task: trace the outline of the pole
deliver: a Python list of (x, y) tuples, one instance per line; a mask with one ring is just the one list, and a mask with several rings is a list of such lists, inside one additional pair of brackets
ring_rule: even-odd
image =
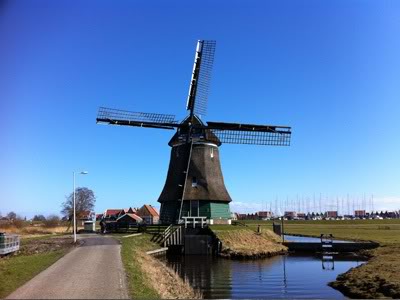
[(282, 242), (285, 242), (284, 233), (284, 218), (282, 215), (281, 220), (281, 224), (282, 238)]
[(77, 239), (76, 234), (76, 207), (75, 190), (75, 172), (73, 172), (73, 224), (74, 238), (74, 242), (75, 244)]

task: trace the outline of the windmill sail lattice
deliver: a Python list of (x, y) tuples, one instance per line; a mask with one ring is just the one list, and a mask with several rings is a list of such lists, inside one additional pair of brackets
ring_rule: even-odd
[(187, 109), (193, 114), (201, 115), (205, 115), (207, 111), (207, 106), (209, 89), (214, 58), (215, 49), (216, 43), (215, 41), (199, 41), (196, 50), (195, 59), (192, 76), (189, 89), (189, 93), (187, 103)]
[(102, 123), (116, 125), (123, 125), (145, 127), (149, 127), (167, 129), (173, 129), (177, 126), (177, 122), (174, 115), (153, 113), (135, 112), (110, 108), (100, 107), (98, 112), (97, 119), (97, 123)]
[(289, 146), (291, 137), (291, 127), (285, 126), (214, 122), (205, 123), (200, 119), (200, 115), (205, 115), (207, 108), (207, 101), (216, 43), (212, 41), (199, 40), (197, 44), (192, 75), (186, 107), (190, 114), (181, 122), (177, 122), (174, 115), (125, 111), (116, 109), (100, 107), (96, 122), (114, 125), (132, 126), (176, 130), (176, 132), (170, 141), (171, 151), (170, 162), (166, 182), (158, 200), (161, 204), (161, 211), (160, 218), (163, 223), (181, 223), (181, 217), (194, 216), (205, 216), (209, 221), (230, 219), (229, 203), (231, 198), (225, 186), (222, 173), (219, 156), (219, 146), (224, 143), (241, 144), (283, 146)]
[(265, 145), (282, 146), (290, 146), (291, 127), (283, 126), (256, 125), (248, 124), (207, 122), (209, 130), (214, 134), (221, 143), (240, 144)]

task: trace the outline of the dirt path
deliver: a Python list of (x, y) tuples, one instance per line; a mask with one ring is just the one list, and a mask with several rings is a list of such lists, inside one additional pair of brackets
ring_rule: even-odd
[(120, 254), (120, 246), (118, 242), (112, 238), (95, 235), (88, 235), (79, 239), (83, 240), (83, 245), (73, 250), (47, 269), (39, 274), (7, 297), (7, 299), (87, 299), (127, 299), (128, 295), (125, 280), (125, 275)]

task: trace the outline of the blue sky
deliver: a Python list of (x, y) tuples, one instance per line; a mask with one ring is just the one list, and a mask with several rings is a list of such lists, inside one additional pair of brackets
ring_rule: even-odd
[(161, 130), (96, 125), (95, 120), (98, 106), (106, 106), (130, 110), (176, 114), (179, 119), (183, 118), (197, 39), (215, 39), (217, 44), (207, 116), (203, 120), (284, 125), (293, 127), (292, 145), (288, 147), (268, 147), (237, 145), (222, 145), (220, 149), (222, 166), (227, 187), (233, 199), (232, 210), (249, 211), (288, 199), (305, 199), (322, 193), (322, 202), (328, 207), (336, 197), (345, 197), (348, 193), (353, 200), (374, 195), (375, 208), (400, 208), (400, 141), (398, 137), (400, 108), (400, 3), (396, 1), (202, 1), (201, 5), (193, 1), (76, 1), (17, 0), (0, 2), (0, 142), (0, 212), (4, 214), (11, 210), (29, 216), (38, 213), (48, 214), (60, 211), (60, 205), (72, 190), (72, 171), (89, 170), (89, 175), (77, 177), (77, 185), (92, 188), (97, 196), (96, 210), (134, 206), (149, 203), (155, 205), (164, 183), (168, 166), (170, 149), (167, 144), (173, 132)]

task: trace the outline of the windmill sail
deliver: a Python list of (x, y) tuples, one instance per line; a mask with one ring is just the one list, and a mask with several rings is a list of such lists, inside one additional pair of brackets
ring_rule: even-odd
[(199, 40), (197, 45), (194, 64), (192, 76), (189, 89), (189, 93), (187, 101), (187, 110), (189, 110), (191, 115), (195, 114), (200, 115), (205, 115), (207, 110), (207, 102), (210, 82), (214, 57), (216, 42), (209, 40)]
[(164, 224), (180, 223), (192, 219), (194, 227), (197, 221), (200, 217), (202, 226), (205, 219), (211, 224), (215, 221), (229, 223), (231, 218), (229, 204), (232, 200), (224, 182), (221, 166), (219, 148), (222, 143), (283, 146), (289, 146), (291, 137), (291, 127), (283, 126), (212, 122), (205, 123), (199, 117), (206, 114), (208, 95), (215, 50), (216, 42), (207, 40), (198, 40), (193, 70), (187, 101), (187, 108), (189, 115), (182, 121), (178, 123), (173, 115), (127, 111), (100, 107), (96, 121), (104, 124), (170, 129), (176, 129), (176, 132), (168, 144), (171, 148), (170, 162), (164, 187), (158, 199), (160, 205), (160, 221)]
[(173, 129), (179, 126), (177, 122), (174, 115), (166, 114), (150, 113), (138, 112), (134, 112), (110, 108), (100, 107), (98, 113), (96, 120), (97, 123), (101, 123), (115, 125), (122, 125), (133, 126), (146, 127), (166, 129)]
[(208, 122), (206, 122), (208, 123), (207, 129), (214, 134), (209, 136), (216, 136), (221, 143), (242, 144), (262, 145), (285, 146), (290, 146), (291, 131), (291, 127), (284, 126), (266, 125), (241, 124), (237, 123)]

